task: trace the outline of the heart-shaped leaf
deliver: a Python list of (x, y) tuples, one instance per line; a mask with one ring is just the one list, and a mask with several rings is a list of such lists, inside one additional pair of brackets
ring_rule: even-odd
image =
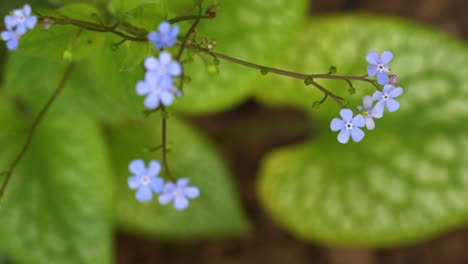
[[(44, 28), (43, 24), (38, 22), (34, 29), (29, 31), (21, 38), (17, 52), (38, 57), (60, 59), (66, 58), (68, 59), (79, 60), (92, 53), (101, 47), (104, 37), (103, 32), (95, 32), (87, 30), (83, 30), (77, 26), (67, 25), (52, 24), (49, 29)], [(71, 4), (56, 10), (57, 17), (64, 15), (73, 19), (80, 19), (96, 23), (99, 21), (93, 21), (93, 15), (98, 15), (99, 11), (91, 5), (82, 4)]]
[(142, 158), (146, 160), (157, 160), (161, 161), (159, 152), (147, 152), (147, 148), (161, 144), (161, 118), (153, 117), (144, 121), (128, 123), (123, 126), (116, 126), (109, 128), (109, 144), (113, 159), (116, 172), (117, 191), (118, 195), (116, 205), (116, 221), (122, 228), (139, 232), (144, 235), (162, 239), (209, 237), (228, 235), (239, 235), (247, 232), (249, 225), (241, 209), (230, 173), (221, 160), (219, 154), (207, 140), (182, 121), (172, 117), (168, 121), (168, 130), (167, 134), (170, 150), (168, 157), (169, 166), (173, 177), (178, 178), (186, 177), (190, 179), (190, 184), (200, 187), (200, 197), (191, 201), (189, 208), (183, 211), (176, 211), (172, 205), (162, 206), (158, 204), (157, 197), (148, 203), (140, 203), (135, 198), (135, 192), (127, 187), (127, 179), (130, 175), (128, 168), (129, 162), (137, 158)]
[[(259, 188), (261, 201), (275, 219), (288, 230), (300, 238), (332, 244), (388, 247), (426, 239), (460, 225), (468, 220), (468, 187), (466, 151), (468, 147), (468, 138), (464, 132), (468, 118), (468, 110), (465, 103), (468, 90), (465, 85), (468, 81), (468, 69), (465, 65), (468, 58), (467, 45), (443, 34), (402, 20), (352, 15), (313, 19), (303, 33), (287, 64), (290, 69), (311, 73), (325, 71), (332, 65), (338, 65), (338, 75), (361, 75), (366, 69), (365, 55), (371, 50), (390, 50), (396, 55), (390, 67), (398, 76), (405, 93), (398, 98), (402, 107), (395, 113), (385, 112), (384, 118), (376, 120), (376, 130), (366, 132), (365, 138), (358, 144), (351, 142), (346, 145), (339, 144), (336, 139), (337, 134), (329, 129), (331, 118), (339, 116), (338, 109), (331, 101), (317, 112), (323, 128), (316, 139), (301, 145), (283, 149), (268, 156), (262, 167)], [(300, 81), (283, 78), (272, 78), (276, 86), (269, 86), (269, 93), (259, 92), (261, 100), (270, 104), (289, 104), (309, 110), (314, 99), (318, 94), (310, 87), (305, 87)], [(341, 81), (323, 81), (324, 86), (345, 96), (347, 84)], [(372, 86), (356, 86), (357, 92), (350, 101), (360, 105), (363, 95), (372, 93)]]
[[(248, 0), (239, 0), (237, 1), (220, 1), (221, 7), (215, 19), (209, 20), (202, 20), (197, 28), (197, 36), (216, 40), (217, 44), (214, 50), (242, 59), (268, 65), (277, 63), (283, 54), (284, 47), (291, 42), (290, 35), (295, 33), (304, 19), (306, 12), (306, 1), (300, 0), (289, 1), (285, 0), (274, 1)], [(184, 112), (196, 113), (221, 111), (233, 106), (250, 95), (252, 89), (262, 78), (260, 72), (227, 62), (221, 62), (218, 73), (211, 73), (210, 67), (214, 67), (212, 57), (204, 55), (199, 56), (194, 54), (194, 61), (184, 64), (184, 72), (192, 80), (184, 84), (184, 96), (176, 102), (177, 109)], [(187, 10), (187, 6), (193, 6), (193, 1), (166, 1), (171, 15), (184, 14), (178, 11)]]
[[(26, 154), (14, 172), (5, 194), (0, 215), (0, 248), (17, 263), (33, 264), (50, 263), (111, 263), (111, 251), (112, 241), (110, 212), (111, 202), (111, 185), (108, 160), (101, 136), (96, 124), (82, 115), (68, 111), (62, 106), (54, 105), (40, 125)], [(19, 151), (26, 137), (25, 133), (9, 133), (18, 129), (15, 124), (19, 117), (1, 109), (0, 118), (5, 125), (0, 134), (0, 141), (2, 145), (1, 165), (4, 169), (11, 160), (11, 156)]]

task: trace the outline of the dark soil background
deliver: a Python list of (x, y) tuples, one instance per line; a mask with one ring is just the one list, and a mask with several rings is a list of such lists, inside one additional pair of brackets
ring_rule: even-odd
[[(223, 152), (226, 161), (235, 174), (244, 207), (254, 227), (253, 234), (246, 238), (231, 238), (211, 240), (175, 242), (173, 243), (145, 240), (126, 233), (118, 233), (116, 237), (115, 260), (120, 264), (136, 263), (140, 264), (153, 263), (176, 264), (182, 263), (235, 264), (241, 263), (298, 264), (308, 263), (353, 264), (370, 264), (377, 263), (390, 264), (423, 263), (433, 264), (437, 263), (462, 264), (468, 263), (468, 228), (451, 232), (435, 239), (411, 246), (386, 250), (335, 248), (300, 241), (292, 237), (271, 221), (258, 204), (255, 194), (255, 184), (258, 167), (263, 155), (274, 148), (302, 140), (314, 133), (313, 123), (308, 123), (304, 114), (287, 109), (267, 109), (250, 100), (237, 108), (225, 113), (209, 116), (190, 118), (194, 124), (210, 136)], [(468, 39), (468, 1), (458, 0), (313, 0), (311, 15), (336, 12), (361, 11), (372, 13), (396, 15), (437, 27), (456, 36)], [(289, 129), (273, 134), (269, 131), (281, 129), (287, 122)]]

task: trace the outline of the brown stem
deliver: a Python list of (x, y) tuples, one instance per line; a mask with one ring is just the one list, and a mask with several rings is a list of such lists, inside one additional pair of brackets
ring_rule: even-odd
[(70, 76), (75, 64), (74, 62), (70, 62), (63, 75), (63, 76), (58, 85), (47, 102), (37, 116), (28, 132), (27, 138), (20, 151), (12, 162), (9, 167), (4, 173), (6, 177), (1, 186), (0, 191), (0, 200), (3, 196), (5, 191), (14, 170), (17, 165), (21, 160), (27, 151), (32, 141), (35, 132), (41, 121), (56, 99), (62, 91), (65, 86), (66, 82)]

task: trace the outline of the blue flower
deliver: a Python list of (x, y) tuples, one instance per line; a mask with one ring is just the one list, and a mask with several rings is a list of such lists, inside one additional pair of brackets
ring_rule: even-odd
[(139, 81), (136, 86), (136, 91), (139, 96), (145, 95), (147, 96), (144, 102), (144, 104), (147, 108), (152, 110), (157, 108), (161, 102), (163, 105), (168, 106), (172, 104), (174, 99), (174, 95), (181, 94), (178, 90), (172, 83), (172, 79), (168, 78), (159, 79), (149, 76), (143, 81)]
[(183, 210), (187, 208), (189, 204), (188, 198), (193, 199), (198, 197), (200, 193), (199, 188), (191, 186), (187, 186), (190, 179), (185, 178), (181, 178), (175, 183), (177, 184), (171, 183), (167, 183), (164, 187), (162, 192), (159, 197), (159, 204), (165, 205), (174, 200), (174, 206), (176, 210)]
[(376, 51), (372, 51), (367, 54), (366, 59), (370, 64), (367, 68), (369, 78), (374, 76), (377, 75), (377, 80), (379, 84), (384, 85), (388, 83), (389, 79), (387, 75), (389, 71), (390, 71), (388, 66), (389, 62), (393, 59), (393, 54), (389, 51), (384, 51), (381, 56), (380, 59), (377, 52)]
[(382, 117), (383, 116), (383, 112), (376, 111), (376, 110), (372, 105), (374, 101), (371, 96), (365, 96), (363, 99), (363, 106), (359, 106), (357, 107), (359, 111), (361, 111), (365, 119), (366, 128), (369, 130), (373, 130), (375, 128), (375, 124), (373, 118), (377, 118), (378, 119)]
[(344, 144), (348, 142), (350, 135), (355, 143), (361, 141), (365, 134), (359, 127), (365, 127), (365, 120), (363, 116), (359, 114), (353, 118), (353, 112), (349, 109), (344, 108), (340, 112), (340, 114), (343, 119), (335, 118), (330, 122), (330, 127), (332, 131), (336, 131), (341, 130), (337, 138), (340, 143)]
[(175, 43), (177, 39), (177, 36), (179, 32), (179, 28), (177, 25), (173, 25), (172, 28), (170, 23), (166, 21), (159, 23), (158, 30), (158, 32), (154, 31), (152, 31), (147, 35), (148, 40), (155, 43), (155, 48), (160, 49), (164, 47), (172, 47)]
[(31, 15), (31, 7), (27, 4), (25, 5), (24, 5), (23, 9), (16, 9), (13, 11), (13, 15), (6, 16), (4, 20), (6, 28), (11, 30), (15, 28), (17, 33), (21, 35), (25, 34), (28, 28), (29, 29), (33, 29), (38, 20), (35, 16)]
[(160, 193), (164, 185), (164, 180), (157, 176), (160, 171), (161, 167), (158, 161), (150, 161), (147, 169), (145, 166), (144, 161), (140, 159), (137, 159), (132, 161), (129, 165), (129, 171), (134, 175), (128, 178), (128, 184), (129, 188), (134, 189), (138, 189), (136, 195), (136, 199), (141, 202), (147, 202), (151, 200), (154, 193)]
[(19, 41), (20, 37), (21, 39), (21, 34), (17, 33), (15, 30), (9, 29), (10, 30), (2, 31), (1, 33), (1, 37), (6, 43), (8, 49), (10, 50), (14, 50), (18, 47)]
[(147, 57), (144, 63), (145, 67), (148, 71), (146, 75), (150, 77), (155, 79), (160, 78), (171, 78), (181, 76), (182, 70), (180, 63), (176, 61), (173, 61), (170, 53), (163, 51), (159, 55), (158, 59), (152, 56)]
[(383, 91), (376, 91), (373, 95), (373, 100), (377, 100), (378, 101), (375, 106), (374, 108), (375, 110), (383, 113), (385, 105), (390, 112), (394, 112), (395, 111), (400, 107), (400, 103), (393, 98), (395, 98), (399, 96), (403, 93), (403, 89), (400, 87), (394, 87), (396, 86), (389, 84), (383, 86)]

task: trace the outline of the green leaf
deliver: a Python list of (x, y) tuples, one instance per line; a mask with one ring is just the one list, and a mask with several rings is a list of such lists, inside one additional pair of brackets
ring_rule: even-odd
[(174, 117), (168, 117), (168, 139), (170, 150), (168, 157), (168, 161), (171, 173), (174, 178), (190, 177), (190, 183), (200, 188), (201, 195), (197, 199), (191, 200), (189, 208), (183, 211), (176, 211), (172, 204), (165, 206), (158, 205), (157, 198), (148, 203), (140, 203), (135, 198), (135, 192), (127, 187), (127, 180), (129, 176), (128, 165), (133, 159), (142, 158), (147, 162), (151, 160), (160, 160), (160, 152), (149, 152), (145, 149), (161, 144), (161, 136), (160, 117), (153, 117), (142, 122), (130, 122), (122, 126), (116, 126), (109, 128), (109, 143), (116, 171), (117, 194), (116, 209), (116, 222), (124, 229), (138, 232), (143, 235), (163, 239), (183, 239), (205, 237), (219, 237), (227, 235), (239, 235), (244, 234), (249, 230), (249, 225), (241, 209), (230, 173), (221, 160), (219, 154), (208, 141), (208, 140), (182, 121)]
[[(468, 119), (467, 96), (468, 68), (464, 66), (468, 58), (467, 45), (443, 34), (402, 20), (377, 18), (360, 15), (350, 15), (314, 19), (303, 33), (293, 57), (289, 59), (290, 70), (317, 72), (338, 61), (341, 74), (361, 75), (366, 69), (365, 56), (369, 50), (391, 50), (395, 56), (390, 66), (397, 74), (405, 93), (398, 98), (401, 106), (396, 113), (385, 112), (383, 119), (376, 120), (376, 129), (368, 132), (362, 142), (343, 145), (336, 140), (337, 133), (328, 130), (331, 118), (339, 116), (338, 109), (330, 102), (325, 103), (318, 113), (323, 130), (317, 139), (297, 146), (285, 148), (268, 156), (263, 163), (258, 187), (262, 204), (277, 222), (297, 237), (327, 244), (378, 247), (391, 247), (431, 238), (465, 223), (468, 218), (468, 162), (466, 152), (468, 148), (468, 138), (465, 132)], [(298, 81), (285, 78), (272, 78), (276, 86), (269, 86), (269, 93), (257, 93), (262, 100), (271, 104), (290, 104), (309, 110), (312, 101), (322, 97)], [(345, 95), (348, 86), (346, 82), (322, 81), (326, 87)], [(356, 84), (355, 105), (360, 105), (363, 95), (372, 93), (372, 88)]]
[[(214, 20), (202, 20), (197, 28), (197, 36), (212, 38), (217, 40), (216, 51), (238, 58), (265, 65), (270, 65), (278, 63), (283, 54), (284, 47), (291, 42), (290, 35), (297, 30), (304, 19), (306, 12), (306, 1), (300, 0), (257, 1), (247, 0), (239, 0), (237, 1), (220, 1), (221, 9)], [(186, 75), (191, 77), (192, 81), (184, 85), (184, 96), (175, 103), (176, 109), (184, 112), (197, 113), (222, 111), (235, 105), (249, 96), (258, 82), (264, 78), (259, 71), (232, 64), (225, 61), (221, 61), (218, 74), (208, 74), (203, 60), (212, 60), (210, 56), (202, 55), (204, 59), (194, 54), (194, 61), (184, 65), (184, 71)], [(183, 10), (192, 5), (194, 1), (167, 1), (168, 10)]]
[(132, 12), (136, 10), (139, 12), (143, 11), (139, 9), (146, 7), (145, 6), (152, 8), (156, 6), (160, 6), (163, 10), (165, 9), (165, 5), (164, 0), (135, 0), (131, 1), (125, 0), (111, 0), (109, 5), (109, 9), (115, 14), (119, 16), (126, 15), (130, 15), (126, 13), (128, 12)]
[(127, 10), (122, 14), (117, 14), (120, 18), (134, 26), (142, 28), (148, 31), (157, 30), (157, 27), (160, 22), (167, 19), (167, 13), (165, 9), (162, 4), (158, 3), (146, 3), (148, 4), (143, 4), (131, 9)]
[[(17, 263), (31, 264), (52, 263), (111, 263), (112, 253), (111, 210), (111, 186), (109, 165), (102, 139), (97, 125), (87, 118), (67, 110), (62, 106), (55, 104), (41, 123), (26, 154), (15, 170), (6, 191), (2, 206), (0, 221), (0, 248)], [(25, 133), (14, 134), (7, 131), (18, 129), (13, 126), (17, 119), (7, 111), (1, 111), (0, 118), (6, 125), (0, 134), (0, 140), (2, 144), (1, 167), (5, 168), (11, 160), (11, 155), (17, 153), (25, 139)], [(13, 144), (9, 142), (15, 142), (15, 147), (4, 147)]]
[[(135, 57), (142, 56), (143, 52), (137, 54), (132, 52), (137, 48), (144, 49), (145, 45), (130, 44), (125, 43), (116, 50), (111, 49), (111, 42), (117, 42), (118, 38), (108, 37), (113, 41), (107, 41), (102, 50), (98, 54), (78, 63), (71, 77), (58, 100), (63, 100), (75, 111), (86, 113), (107, 121), (116, 121), (139, 116), (144, 108), (143, 103), (144, 98), (137, 95), (135, 91), (136, 82), (143, 77), (143, 66), (137, 67)], [(23, 54), (15, 53), (9, 58), (5, 79), (5, 89), (10, 93), (19, 96), (35, 109), (40, 109), (55, 88), (65, 68), (65, 62), (61, 60), (53, 60), (27, 56)]]
[[(66, 51), (71, 54), (74, 60), (80, 60), (101, 47), (104, 33), (84, 30), (72, 25), (64, 25), (52, 24), (48, 30), (39, 22), (34, 29), (29, 31), (21, 38), (18, 50), (16, 52), (39, 57), (47, 58), (62, 59)], [(94, 7), (84, 4), (72, 4), (61, 8), (56, 11), (56, 12), (74, 19), (81, 19), (96, 23), (98, 22), (92, 20), (92, 14), (99, 14), (99, 11)]]

